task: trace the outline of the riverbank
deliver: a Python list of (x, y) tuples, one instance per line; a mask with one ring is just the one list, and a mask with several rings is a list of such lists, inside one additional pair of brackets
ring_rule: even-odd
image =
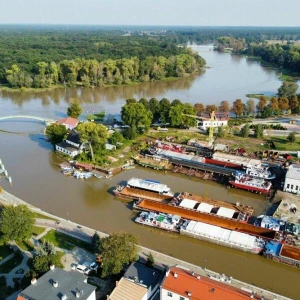
[[(51, 217), (61, 221), (58, 225), (55, 220), (39, 220), (36, 225), (48, 228), (52, 228), (60, 231), (85, 241), (91, 240), (91, 238), (96, 231), (98, 232), (101, 238), (109, 236), (108, 234), (96, 230), (53, 215), (43, 211), (31, 205), (9, 193), (7, 191), (3, 191), (0, 195), (0, 201), (6, 205), (13, 204), (11, 205), (25, 204), (33, 211)], [(217, 280), (223, 275), (221, 274), (206, 268), (206, 266), (201, 267), (176, 258), (172, 257), (151, 249), (139, 245), (139, 255), (143, 258), (147, 258), (151, 252), (154, 257), (155, 263), (160, 265), (161, 267), (165, 268), (169, 266), (179, 265), (189, 269), (202, 276), (208, 276)], [(275, 298), (279, 300), (289, 300), (289, 298), (282, 296), (247, 283), (237, 280), (231, 277), (231, 284), (229, 285), (239, 288), (245, 288), (252, 291), (257, 295), (269, 299)]]

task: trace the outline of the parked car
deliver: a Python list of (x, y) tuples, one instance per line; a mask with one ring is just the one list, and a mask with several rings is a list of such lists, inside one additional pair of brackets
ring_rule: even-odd
[(87, 275), (91, 272), (91, 269), (83, 265), (77, 265), (76, 270), (81, 273)]
[(89, 267), (90, 267), (91, 270), (96, 271), (97, 270), (99, 266), (96, 262), (92, 262)]

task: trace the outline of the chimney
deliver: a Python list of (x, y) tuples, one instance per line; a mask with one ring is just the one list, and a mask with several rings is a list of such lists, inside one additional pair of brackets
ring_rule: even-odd
[(178, 275), (175, 271), (174, 273), (174, 278), (177, 278), (178, 276)]
[(55, 265), (53, 264), (51, 265), (50, 266), (50, 270), (52, 270), (52, 272), (55, 268)]
[(199, 281), (201, 277), (200, 276), (199, 274), (197, 277), (197, 278)]
[(193, 271), (191, 275), (194, 276), (195, 274)]
[(66, 300), (67, 299), (67, 295), (65, 294), (61, 296), (61, 300)]
[(170, 272), (170, 269), (168, 267), (166, 270), (166, 276), (167, 278)]
[(35, 285), (37, 281), (36, 277), (35, 279), (34, 277), (31, 281), (31, 285)]
[(255, 298), (254, 297), (254, 292), (252, 292), (250, 296), (251, 299)]
[(191, 292), (187, 292), (187, 294), (190, 298), (192, 294)]
[(76, 291), (76, 298), (80, 298), (81, 294), (79, 291)]
[(53, 287), (56, 288), (58, 287), (58, 281), (53, 281)]

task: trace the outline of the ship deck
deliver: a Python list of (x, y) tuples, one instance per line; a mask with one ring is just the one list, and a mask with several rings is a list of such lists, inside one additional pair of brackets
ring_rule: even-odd
[(300, 261), (300, 248), (291, 246), (284, 244), (286, 245), (283, 245), (280, 255), (284, 257), (285, 257), (299, 261)]
[(173, 197), (169, 195), (158, 194), (158, 193), (142, 190), (132, 188), (128, 187), (124, 187), (119, 193), (123, 196), (134, 199), (148, 199), (159, 202), (173, 199)]
[(228, 229), (242, 232), (258, 236), (269, 238), (274, 238), (276, 233), (275, 231), (255, 226), (247, 223), (243, 223), (238, 221), (217, 216), (192, 210), (170, 205), (165, 203), (152, 201), (148, 200), (142, 200), (138, 205), (139, 208), (143, 210), (153, 211), (160, 212), (168, 214), (177, 215), (185, 219), (198, 221)]
[(170, 168), (171, 164), (165, 159), (159, 160), (161, 161), (153, 159), (144, 157), (136, 157), (135, 159), (137, 163), (141, 164), (157, 166), (157, 167), (161, 167)]
[(236, 204), (228, 202), (213, 199), (193, 194), (190, 194), (186, 192), (182, 192), (178, 197), (180, 199), (187, 199), (196, 201), (201, 203), (202, 202), (212, 205), (215, 207), (222, 207), (235, 210), (236, 212), (240, 212), (244, 214), (248, 214), (249, 216), (253, 216), (254, 208), (252, 207), (237, 203)]

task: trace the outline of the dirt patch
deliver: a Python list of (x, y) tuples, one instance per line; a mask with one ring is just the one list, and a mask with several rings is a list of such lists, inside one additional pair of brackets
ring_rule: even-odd
[(107, 159), (109, 160), (113, 163), (118, 161), (118, 159), (111, 156), (108, 156)]

